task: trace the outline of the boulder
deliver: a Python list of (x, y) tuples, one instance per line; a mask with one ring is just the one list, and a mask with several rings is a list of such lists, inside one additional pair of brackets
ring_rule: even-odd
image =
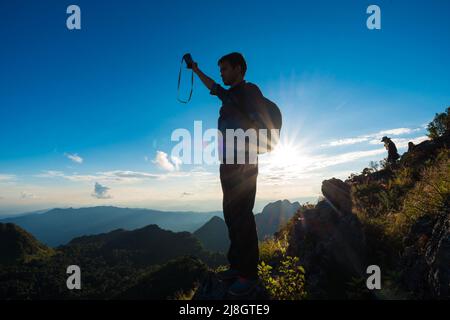
[(361, 224), (356, 215), (351, 212), (350, 186), (338, 179), (332, 179), (323, 182), (322, 189), (324, 195), (327, 199), (320, 201), (315, 208), (302, 211), (296, 216), (296, 220), (290, 234), (288, 254), (300, 257), (300, 263), (306, 268), (306, 277), (307, 291), (310, 298), (328, 298), (341, 299), (346, 298), (346, 290), (348, 282), (354, 277), (365, 277), (366, 263), (366, 240)]
[(351, 186), (341, 180), (334, 178), (330, 179), (322, 182), (322, 193), (325, 198), (340, 211), (346, 213), (350, 213), (352, 209), (351, 194), (350, 195)]

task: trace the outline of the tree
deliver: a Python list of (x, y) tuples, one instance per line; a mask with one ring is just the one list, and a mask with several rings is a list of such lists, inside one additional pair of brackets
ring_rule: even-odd
[(450, 134), (450, 107), (448, 107), (445, 112), (437, 114), (435, 116), (432, 122), (429, 123), (427, 127), (428, 133), (429, 131), (428, 136), (432, 139), (434, 139), (444, 135)]

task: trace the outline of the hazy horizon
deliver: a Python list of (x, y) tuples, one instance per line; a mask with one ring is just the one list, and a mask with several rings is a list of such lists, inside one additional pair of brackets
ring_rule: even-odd
[[(111, 205), (103, 204), (105, 205), (81, 206), (60, 206), (41, 208), (36, 208), (24, 211), (17, 208), (9, 210), (7, 209), (0, 209), (0, 219), (4, 219), (10, 217), (15, 217), (19, 215), (25, 215), (46, 212), (53, 209), (68, 209), (70, 208), (77, 209), (95, 207), (107, 207), (109, 206), (121, 208), (138, 209), (146, 209), (159, 211), (176, 212), (193, 212), (197, 213), (218, 212), (222, 212), (222, 208), (208, 210), (197, 210), (194, 208), (190, 209), (173, 207), (135, 207), (131, 206)], [(299, 198), (297, 199), (288, 199), (291, 203), (298, 202), (301, 204), (310, 203), (316, 203), (318, 199), (310, 198)], [(265, 205), (271, 202), (274, 202), (280, 200), (286, 200), (284, 199), (280, 199), (262, 203), (255, 203), (254, 214), (261, 213)]]

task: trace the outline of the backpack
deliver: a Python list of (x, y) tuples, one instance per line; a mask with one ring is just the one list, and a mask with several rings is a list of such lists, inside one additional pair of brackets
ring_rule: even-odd
[[(263, 95), (257, 86), (247, 81), (246, 86), (246, 92), (254, 97), (257, 101), (257, 112), (253, 114), (253, 116), (251, 120), (246, 117), (253, 125), (251, 127), (257, 130), (258, 143), (257, 154), (263, 154), (272, 151), (278, 144), (280, 136), (282, 124), (282, 117), (280, 109), (274, 102), (263, 96)], [(232, 94), (231, 98), (236, 105), (242, 104), (242, 97), (238, 97)], [(267, 129), (267, 135), (261, 134), (260, 129)], [(247, 125), (243, 124), (241, 128), (249, 128)]]
[[(263, 96), (259, 107), (261, 111), (259, 117), (258, 125), (259, 129), (267, 129), (267, 139), (265, 139), (263, 134), (262, 139), (258, 139), (258, 154), (263, 154), (272, 151), (276, 147), (279, 142), (282, 124), (282, 117), (281, 112), (279, 108), (274, 102)], [(261, 138), (261, 135), (258, 136)]]

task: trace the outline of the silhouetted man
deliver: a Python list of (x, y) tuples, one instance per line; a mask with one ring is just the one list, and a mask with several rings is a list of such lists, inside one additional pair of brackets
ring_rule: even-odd
[(398, 154), (396, 146), (394, 142), (389, 138), (385, 136), (384, 136), (381, 141), (382, 142), (384, 142), (384, 147), (385, 145), (386, 150), (388, 150), (388, 155), (387, 162), (390, 164), (395, 164), (396, 162), (400, 157), (400, 155)]
[[(235, 141), (226, 142), (226, 129), (241, 129), (245, 131), (250, 128), (255, 128), (258, 115), (258, 101), (262, 96), (258, 87), (244, 80), (247, 67), (244, 57), (239, 53), (234, 52), (219, 59), (218, 63), (223, 83), (231, 88), (225, 89), (203, 73), (194, 61), (192, 68), (212, 94), (217, 96), (222, 102), (218, 124), (218, 128), (221, 134), (219, 142), (220, 168), (220, 177), (223, 194), (223, 210), (230, 240), (230, 246), (227, 256), (230, 266), (229, 270), (219, 273), (219, 277), (225, 280), (235, 280), (229, 289), (230, 294), (241, 295), (249, 293), (257, 282), (257, 266), (259, 258), (258, 241), (255, 220), (253, 213), (257, 185), (258, 165), (256, 155), (256, 163), (252, 163), (249, 157), (249, 150), (253, 147), (246, 143), (245, 152), (245, 163), (240, 164), (237, 162), (238, 150), (234, 148), (234, 157), (227, 157), (227, 144)], [(229, 158), (233, 159), (229, 164)]]

